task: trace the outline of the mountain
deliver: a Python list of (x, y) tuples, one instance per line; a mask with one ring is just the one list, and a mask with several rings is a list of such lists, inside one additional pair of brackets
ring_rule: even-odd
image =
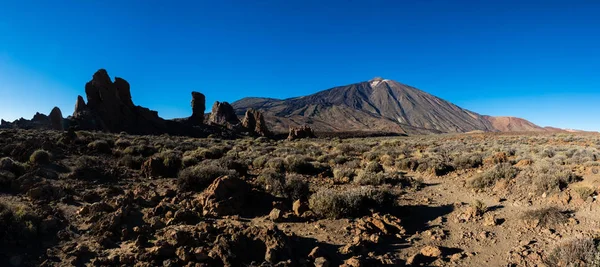
[(286, 131), (289, 126), (309, 125), (316, 131), (326, 132), (367, 131), (391, 132), (415, 134), (469, 132), (473, 131), (495, 131), (536, 130), (542, 128), (522, 119), (484, 116), (457, 106), (449, 102), (413, 87), (391, 80), (376, 78), (369, 81), (331, 88), (311, 95), (286, 99), (260, 98), (255, 97), (242, 99), (232, 104), (237, 114), (241, 114), (250, 108), (262, 111), (270, 129), (279, 132)]
[(492, 117), (494, 116), (482, 116), (486, 119), (491, 123), (494, 128), (500, 131), (505, 132), (530, 132), (553, 131), (549, 129), (541, 127), (530, 122), (524, 119), (514, 117), (502, 116)]

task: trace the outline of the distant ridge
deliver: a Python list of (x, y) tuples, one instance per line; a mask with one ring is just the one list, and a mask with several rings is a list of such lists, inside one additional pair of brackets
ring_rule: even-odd
[(246, 110), (251, 108), (263, 111), (268, 125), (272, 130), (280, 132), (286, 131), (291, 126), (310, 125), (315, 131), (326, 132), (369, 131), (391, 132), (412, 134), (455, 133), (479, 131), (489, 132), (496, 131), (549, 131), (522, 118), (485, 116), (462, 108), (449, 102), (413, 87), (392, 80), (376, 78), (371, 80), (343, 86), (336, 87), (305, 96), (280, 100), (280, 99), (254, 97), (244, 98), (232, 104), (239, 116)]

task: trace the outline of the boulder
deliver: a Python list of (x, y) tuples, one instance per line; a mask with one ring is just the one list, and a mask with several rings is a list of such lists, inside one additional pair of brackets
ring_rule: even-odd
[(288, 140), (293, 140), (305, 138), (314, 138), (316, 137), (313, 131), (310, 127), (307, 126), (303, 126), (298, 128), (294, 127), (290, 127), (289, 130)]
[(248, 130), (251, 134), (262, 136), (270, 136), (271, 134), (267, 127), (263, 115), (259, 111), (252, 109), (248, 109), (246, 112), (244, 117), (242, 121), (242, 126)]
[(246, 201), (250, 194), (251, 188), (246, 182), (236, 177), (223, 176), (216, 179), (203, 193), (200, 197), (200, 202), (203, 208), (203, 215), (217, 216), (236, 215), (244, 212)]
[(50, 125), (51, 129), (61, 131), (65, 130), (64, 129), (63, 118), (61, 110), (57, 107), (54, 107), (50, 113), (49, 115)]
[(230, 128), (231, 127), (239, 124), (240, 122), (237, 116), (233, 107), (227, 102), (222, 102), (216, 101), (213, 106), (210, 116), (209, 123), (213, 124), (226, 126)]
[(190, 122), (195, 125), (200, 125), (204, 124), (205, 102), (205, 96), (201, 93), (197, 92), (193, 91), (195, 92), (192, 92), (192, 99), (191, 103), (192, 109), (192, 115), (189, 119)]

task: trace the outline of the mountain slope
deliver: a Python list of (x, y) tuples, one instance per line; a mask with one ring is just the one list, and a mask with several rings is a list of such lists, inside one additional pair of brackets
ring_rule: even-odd
[(491, 123), (494, 128), (500, 131), (505, 132), (516, 132), (549, 131), (549, 130), (534, 124), (524, 119), (513, 117), (500, 116), (496, 117), (490, 116), (482, 116), (486, 119)]
[(495, 131), (493, 124), (483, 116), (459, 107), (449, 102), (417, 89), (391, 80), (377, 78), (369, 81), (329, 89), (307, 96), (282, 100), (263, 98), (246, 98), (233, 103), (234, 108), (240, 113), (249, 108), (259, 109), (264, 113), (270, 128), (276, 131), (285, 131), (290, 126), (309, 125), (317, 131), (378, 131), (397, 132), (414, 134), (419, 133), (466, 132), (478, 130), (485, 131)]

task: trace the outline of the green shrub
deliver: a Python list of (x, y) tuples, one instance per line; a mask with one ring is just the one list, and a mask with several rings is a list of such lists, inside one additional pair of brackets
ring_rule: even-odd
[(144, 158), (140, 156), (124, 155), (119, 159), (118, 164), (119, 166), (123, 166), (132, 169), (138, 170), (140, 169), (142, 164), (143, 164)]
[(566, 223), (568, 221), (568, 217), (563, 211), (556, 207), (548, 207), (528, 211), (527, 210), (521, 218), (528, 221), (534, 221), (538, 222), (538, 226), (545, 227), (553, 227), (562, 224)]
[(222, 167), (214, 165), (199, 165), (187, 168), (179, 172), (178, 177), (178, 187), (183, 190), (188, 191), (202, 191), (209, 185), (218, 177), (227, 175), (230, 176), (236, 176), (236, 172), (232, 170), (228, 170)]
[(600, 248), (598, 240), (588, 237), (583, 237), (581, 238), (574, 238), (563, 242), (558, 245), (548, 253), (547, 257), (545, 257), (544, 262), (547, 266), (552, 267), (567, 266), (571, 267), (582, 266), (600, 266)]
[(88, 144), (87, 147), (91, 150), (101, 153), (109, 154), (112, 152), (110, 144), (105, 140), (97, 140)]
[(37, 151), (33, 152), (29, 159), (30, 163), (34, 164), (35, 165), (40, 165), (49, 164), (51, 160), (51, 154), (48, 152), (44, 150), (35, 150)]
[(483, 173), (474, 177), (474, 178), (468, 181), (469, 186), (475, 188), (484, 189), (482, 188), (490, 187), (495, 185), (497, 181), (504, 179), (512, 179), (516, 177), (519, 172), (519, 170), (511, 165), (507, 163), (496, 164), (493, 168), (487, 170)]
[(384, 183), (386, 178), (384, 173), (379, 172), (379, 173), (372, 172), (365, 170), (361, 170), (358, 174), (354, 179), (354, 182), (361, 185), (380, 185)]
[(40, 218), (27, 208), (23, 207), (11, 207), (3, 203), (0, 203), (0, 243), (4, 246), (25, 246), (35, 238), (38, 234), (38, 227), (40, 220)]
[(326, 189), (321, 189), (311, 196), (309, 200), (309, 205), (312, 211), (317, 215), (323, 217), (335, 219), (346, 217), (352, 217), (361, 216), (368, 213), (370, 209), (384, 209), (394, 205), (394, 195), (388, 191), (375, 189), (368, 187), (361, 187), (342, 190)]

